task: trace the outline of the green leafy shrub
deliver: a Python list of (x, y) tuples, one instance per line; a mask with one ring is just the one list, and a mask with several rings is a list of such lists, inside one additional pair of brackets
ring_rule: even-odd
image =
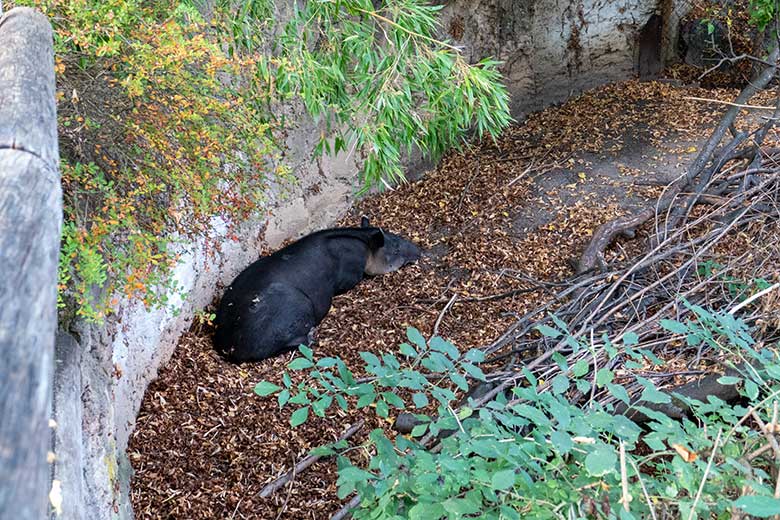
[[(258, 57), (253, 81), (259, 91), (272, 92), (277, 99), (301, 98), (308, 113), (321, 122), (321, 137), (314, 153), (357, 151), (364, 159), (362, 174), (367, 186), (404, 179), (401, 163), (402, 154), (416, 148), (434, 158), (457, 143), (471, 128), (475, 128), (478, 136), (499, 134), (509, 123), (508, 94), (501, 83), (496, 61), (486, 59), (474, 65), (468, 63), (457, 48), (436, 38), (438, 6), (419, 0), (346, 0), (340, 1), (310, 0), (293, 6), (291, 19), (284, 24), (273, 46), (273, 58)], [(251, 52), (264, 48), (265, 30), (274, 23), (271, 4), (260, 0), (242, 1), (228, 16), (232, 46), (235, 52)], [(229, 11), (230, 2), (222, 2), (223, 8)], [(259, 22), (260, 31), (252, 29)]]
[[(734, 510), (763, 518), (780, 513), (780, 500), (773, 497), (777, 470), (769, 441), (757, 423), (775, 425), (780, 384), (780, 358), (776, 349), (757, 347), (744, 323), (730, 315), (692, 306), (695, 318), (683, 323), (665, 319), (660, 325), (669, 334), (680, 335), (688, 345), (715, 348), (737, 360), (743, 369), (740, 377), (720, 377), (721, 385), (737, 384), (745, 402), (733, 406), (712, 396), (705, 403), (660, 391), (648, 377), (616, 373), (605, 367), (596, 371), (585, 361), (571, 366), (560, 353), (553, 357), (563, 373), (547, 383), (525, 370), (512, 376), (518, 386), (488, 402), (469, 400), (458, 407), (455, 391), (486, 380), (479, 365), (485, 358), (480, 350), (461, 352), (438, 336), (426, 341), (416, 329), (407, 329), (408, 342), (400, 345), (400, 355), (361, 353), (368, 377), (360, 380), (337, 357), (316, 360), (310, 348), (300, 346), (301, 355), (288, 365), (289, 370), (302, 371), (307, 377), (297, 384), (285, 373), (282, 387), (261, 381), (254, 390), (261, 396), (275, 395), (281, 407), (292, 407), (291, 426), (303, 423), (312, 413), (321, 417), (334, 405), (344, 410), (371, 407), (383, 418), (402, 410), (426, 409), (410, 436), (389, 437), (381, 428), (371, 432), (362, 452), (372, 454), (363, 467), (346, 458), (346, 442), (316, 449), (315, 454), (338, 455), (338, 496), (343, 499), (356, 491), (361, 501), (354, 518), (454, 519), (459, 518), (731, 518)], [(605, 344), (611, 358), (630, 357), (638, 368), (662, 364), (652, 353), (636, 346), (636, 335), (627, 334), (622, 345)], [(694, 417), (677, 421), (656, 410), (654, 405), (670, 402), (673, 397), (688, 402)], [(560, 328), (538, 327), (542, 334), (567, 341), (576, 353), (593, 348)], [(631, 398), (627, 382), (639, 382), (641, 395)], [(634, 410), (648, 417), (642, 427), (629, 417)], [(611, 394), (606, 405), (593, 398), (595, 391)], [(586, 396), (584, 407), (571, 404), (573, 395)], [(615, 406), (623, 406), (627, 413), (615, 414)]]
[(764, 30), (775, 18), (777, 10), (777, 3), (773, 0), (750, 0), (749, 4), (750, 10), (751, 22), (761, 30)]

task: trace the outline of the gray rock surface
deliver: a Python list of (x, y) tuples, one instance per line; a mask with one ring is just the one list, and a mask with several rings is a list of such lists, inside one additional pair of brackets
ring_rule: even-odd
[(589, 88), (632, 76), (637, 68), (637, 46), (639, 32), (654, 13), (666, 17), (662, 40), (658, 44), (665, 59), (671, 58), (676, 40), (676, 27), (685, 9), (682, 0), (666, 0), (662, 2), (647, 0), (624, 0), (618, 1), (596, 0), (481, 0), (451, 0), (442, 11), (442, 36), (463, 49), (471, 63), (491, 55), (504, 63), (501, 68), (512, 98), (511, 107), (513, 116), (518, 118), (529, 112), (564, 100)]

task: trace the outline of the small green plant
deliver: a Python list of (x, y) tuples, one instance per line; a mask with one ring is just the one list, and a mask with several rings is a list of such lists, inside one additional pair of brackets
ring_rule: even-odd
[[(339, 498), (357, 493), (361, 501), (354, 518), (456, 519), (477, 517), (493, 519), (546, 518), (730, 518), (735, 511), (764, 518), (780, 513), (780, 500), (774, 497), (776, 470), (773, 455), (754, 456), (769, 445), (765, 434), (745, 420), (752, 416), (771, 426), (780, 396), (780, 357), (775, 349), (757, 349), (746, 324), (725, 313), (712, 312), (690, 304), (694, 317), (684, 323), (665, 319), (659, 324), (668, 334), (681, 336), (690, 346), (730, 351), (744, 372), (738, 377), (720, 377), (720, 384), (736, 384), (747, 403), (734, 406), (712, 396), (705, 403), (659, 390), (650, 379), (636, 375), (628, 378), (642, 389), (638, 397), (630, 397), (627, 377), (604, 366), (596, 371), (584, 358), (572, 364), (560, 353), (552, 357), (561, 372), (551, 381), (542, 381), (528, 370), (517, 372), (512, 392), (499, 392), (494, 400), (457, 402), (455, 394), (487, 379), (479, 365), (485, 358), (479, 349), (463, 353), (439, 336), (426, 341), (416, 329), (407, 329), (408, 342), (401, 345), (399, 355), (360, 353), (368, 377), (358, 380), (339, 358), (315, 359), (312, 350), (304, 346), (287, 368), (306, 375), (298, 384), (285, 372), (281, 386), (261, 381), (254, 390), (261, 396), (275, 395), (280, 407), (292, 407), (291, 426), (303, 424), (312, 414), (323, 417), (331, 407), (373, 409), (382, 418), (400, 410), (417, 409), (419, 422), (409, 436), (388, 437), (382, 429), (371, 431), (364, 452), (372, 454), (365, 464), (357, 465), (344, 455), (348, 450), (345, 442), (317, 448), (315, 454), (337, 456)], [(622, 344), (602, 344), (610, 358), (628, 357), (640, 368), (662, 363), (651, 352), (638, 347), (636, 335), (626, 334)], [(567, 342), (574, 352), (587, 352), (594, 347), (570, 336), (558, 319), (556, 327), (538, 326), (540, 334)], [(673, 420), (656, 408), (675, 399), (686, 400), (694, 419)], [(589, 395), (608, 392), (607, 405), (591, 398), (582, 406), (571, 404), (572, 395)], [(643, 428), (629, 418), (632, 410), (648, 417)]]
[(751, 23), (757, 26), (759, 30), (764, 30), (775, 18), (777, 14), (777, 4), (775, 0), (750, 0), (750, 11)]

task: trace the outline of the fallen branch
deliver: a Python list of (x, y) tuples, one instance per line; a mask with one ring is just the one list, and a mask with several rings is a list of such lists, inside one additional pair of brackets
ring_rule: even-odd
[(342, 520), (351, 516), (351, 511), (360, 505), (360, 499), (359, 495), (356, 495), (344, 506), (335, 514), (331, 518), (330, 520)]
[(684, 96), (683, 99), (701, 101), (714, 103), (727, 105), (736, 107), (740, 108), (751, 109), (770, 110), (774, 110), (776, 107), (742, 104), (715, 99), (709, 98), (704, 98), (692, 96)]
[[(283, 487), (289, 482), (306, 469), (324, 457), (317, 455), (308, 455), (285, 474), (274, 481), (266, 485), (261, 491), (259, 495), (262, 499), (268, 497)], [(365, 421), (361, 419), (355, 424), (348, 429), (340, 436), (336, 442), (340, 442), (348, 439), (351, 437), (364, 426)]]

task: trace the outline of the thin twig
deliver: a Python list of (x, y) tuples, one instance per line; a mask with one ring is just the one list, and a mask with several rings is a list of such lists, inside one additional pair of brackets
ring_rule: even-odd
[(630, 512), (630, 503), (633, 498), (629, 493), (627, 472), (626, 465), (626, 454), (624, 441), (621, 440), (619, 446), (620, 464), (622, 491), (622, 496), (619, 501), (626, 512)]
[[(266, 498), (277, 491), (290, 481), (295, 478), (295, 475), (300, 473), (324, 457), (319, 455), (308, 455), (285, 474), (274, 481), (266, 485), (261, 491), (259, 497)], [(365, 423), (363, 418), (349, 428), (340, 436), (336, 442), (340, 442), (349, 438), (362, 428)]]
[(741, 309), (748, 305), (757, 299), (774, 290), (780, 288), (780, 281), (774, 284), (753, 295), (742, 302), (730, 310), (727, 314), (733, 315)]
[(439, 327), (446, 313), (453, 304), (454, 304), (458, 297), (455, 293), (450, 299), (441, 312), (438, 317), (435, 323), (433, 328), (433, 332), (432, 336), (437, 336)]
[(293, 467), (293, 474), (290, 478), (286, 496), (284, 501), (277, 514), (275, 520), (279, 520), (282, 514), (286, 509), (290, 497), (292, 492), (295, 475), (295, 467)]
[(722, 428), (719, 430), (702, 479), (689, 513), (688, 520), (692, 520), (696, 513), (696, 507), (701, 497), (702, 492), (712, 466), (717, 450), (722, 433)]
[(650, 513), (653, 520), (657, 520), (657, 516), (650, 497), (645, 485), (638, 467), (632, 459), (628, 459), (632, 466), (636, 474), (645, 498)]
[(360, 502), (360, 496), (356, 495), (344, 506), (336, 513), (332, 516), (330, 520), (343, 520), (347, 518), (351, 515), (352, 510), (359, 506)]
[(750, 109), (771, 110), (775, 110), (775, 107), (769, 106), (762, 106), (729, 102), (727, 101), (709, 98), (705, 98), (690, 96), (684, 96), (683, 99), (709, 102), (727, 105), (740, 108)]

